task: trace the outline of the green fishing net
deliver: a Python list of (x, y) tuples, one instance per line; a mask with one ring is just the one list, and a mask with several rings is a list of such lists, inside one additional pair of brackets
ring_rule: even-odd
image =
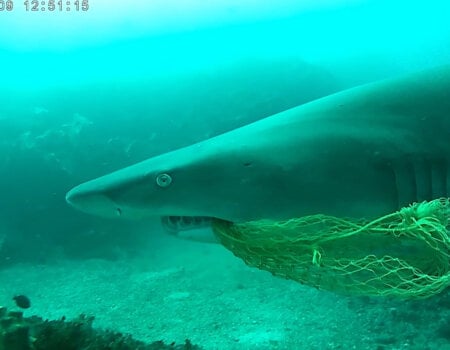
[(279, 276), (321, 289), (354, 295), (398, 296), (404, 298), (426, 298), (438, 293), (448, 286), (450, 279), (450, 241), (448, 229), (450, 210), (450, 199), (446, 198), (420, 203), (415, 203), (398, 211), (371, 221), (363, 220), (346, 219), (323, 215), (315, 215), (276, 222), (265, 220), (242, 223), (234, 223), (218, 220), (213, 223), (214, 232), (222, 244), (248, 265), (269, 271), (274, 275)]

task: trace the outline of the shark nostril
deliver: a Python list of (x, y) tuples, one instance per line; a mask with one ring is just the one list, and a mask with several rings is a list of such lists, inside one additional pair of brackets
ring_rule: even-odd
[(116, 210), (117, 216), (121, 216), (122, 215), (122, 211), (121, 208), (117, 207), (119, 208), (116, 208)]

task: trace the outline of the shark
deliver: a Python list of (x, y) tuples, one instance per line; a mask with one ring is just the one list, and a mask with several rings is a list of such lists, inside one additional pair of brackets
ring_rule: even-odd
[(330, 215), (340, 217), (373, 218), (390, 213), (412, 203), (450, 196), (450, 66), (444, 66), (351, 88), (293, 108), (187, 147), (159, 155), (76, 186), (67, 193), (66, 201), (77, 209), (93, 215), (133, 219), (158, 216), (174, 230), (206, 225), (210, 217), (233, 222), (244, 222), (263, 219), (280, 220), (318, 214)]

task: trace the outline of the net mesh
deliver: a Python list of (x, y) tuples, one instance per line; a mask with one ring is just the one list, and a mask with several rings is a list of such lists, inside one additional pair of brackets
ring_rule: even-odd
[(429, 202), (415, 203), (398, 211), (371, 221), (346, 219), (323, 215), (315, 215), (283, 221), (262, 220), (243, 223), (235, 223), (219, 220), (213, 221), (213, 229), (222, 244), (248, 265), (269, 271), (274, 275), (279, 276), (321, 289), (355, 295), (397, 296), (404, 298), (425, 298), (438, 293), (448, 286), (450, 278), (448, 221), (450, 212), (450, 198), (441, 198)]

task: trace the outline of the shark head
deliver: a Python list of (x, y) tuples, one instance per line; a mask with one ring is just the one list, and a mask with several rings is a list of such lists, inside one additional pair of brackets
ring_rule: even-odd
[[(264, 166), (261, 152), (242, 152), (246, 147), (239, 143), (234, 147), (219, 137), (155, 157), (79, 185), (68, 192), (65, 198), (70, 205), (83, 212), (101, 217), (116, 218), (137, 219), (154, 216), (192, 216), (213, 217), (232, 221), (251, 220), (259, 209), (254, 203), (270, 203), (273, 182), (277, 177), (269, 168), (259, 172)], [(266, 207), (261, 205), (261, 210)]]
[[(192, 156), (191, 152), (172, 152), (153, 158), (87, 182), (77, 186), (68, 192), (66, 196), (66, 201), (75, 208), (86, 213), (98, 216), (110, 218), (117, 217), (132, 219), (144, 218), (150, 216), (173, 215), (194, 215), (202, 210), (191, 205), (193, 194), (189, 189), (194, 189), (195, 185), (188, 177), (187, 162), (182, 158)], [(197, 181), (202, 181), (202, 177), (194, 176)], [(189, 158), (191, 164), (193, 158)]]

